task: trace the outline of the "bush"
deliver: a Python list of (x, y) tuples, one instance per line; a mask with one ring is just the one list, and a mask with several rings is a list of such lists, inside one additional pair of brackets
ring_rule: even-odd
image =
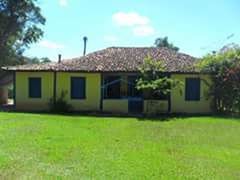
[(227, 113), (240, 113), (240, 57), (240, 49), (233, 50), (229, 50), (225, 52), (221, 52), (214, 54), (209, 55), (205, 57), (200, 61), (199, 65), (200, 69), (204, 72), (208, 72), (212, 73), (213, 84), (210, 89), (210, 95), (214, 97), (213, 99), (214, 109), (216, 112)]
[(49, 104), (50, 106), (50, 111), (56, 113), (67, 113), (71, 111), (72, 107), (71, 105), (66, 102), (65, 98), (67, 93), (66, 91), (62, 91), (61, 96), (54, 101), (54, 98), (51, 99)]

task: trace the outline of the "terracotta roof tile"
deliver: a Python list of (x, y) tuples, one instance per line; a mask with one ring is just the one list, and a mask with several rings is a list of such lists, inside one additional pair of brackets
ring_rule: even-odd
[(25, 65), (9, 67), (5, 68), (5, 70), (10, 70), (33, 71), (76, 71), (99, 72), (114, 72), (118, 71), (125, 72), (131, 72), (138, 71), (139, 65), (141, 65), (146, 57), (149, 55), (156, 60), (161, 60), (165, 66), (167, 72), (196, 72), (194, 65), (197, 59), (191, 56), (181, 53), (176, 52), (172, 50), (165, 48), (142, 48), (113, 47), (98, 51), (97, 51), (81, 57), (68, 60), (65, 60), (60, 63), (35, 64), (31, 65)]

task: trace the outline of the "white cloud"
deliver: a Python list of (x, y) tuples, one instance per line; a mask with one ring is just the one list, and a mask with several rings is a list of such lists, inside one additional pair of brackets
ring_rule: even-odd
[(117, 37), (113, 35), (108, 35), (104, 36), (104, 41), (110, 43), (114, 43), (118, 41), (119, 40), (118, 37)]
[(42, 47), (52, 49), (63, 49), (64, 47), (64, 45), (54, 42), (47, 40), (42, 40), (41, 42), (40, 40), (39, 46)]
[(64, 7), (68, 5), (68, 0), (59, 0), (59, 5), (63, 7)]
[(152, 26), (148, 25), (143, 25), (145, 26), (138, 26), (134, 28), (133, 29), (133, 34), (136, 36), (150, 36), (155, 34), (155, 30)]
[(135, 12), (131, 12), (127, 13), (123, 12), (118, 12), (114, 14), (113, 13), (112, 19), (114, 23), (115, 24), (120, 27), (129, 27), (134, 35), (137, 36), (150, 36), (154, 34), (155, 34), (155, 30), (153, 26), (151, 25), (150, 20), (148, 17), (140, 15), (139, 13)]
[(146, 25), (150, 23), (150, 21), (147, 17), (139, 15), (138, 13), (134, 12), (125, 13), (123, 12), (119, 12), (117, 13), (116, 13), (112, 16), (113, 22), (119, 26), (125, 26), (130, 27), (138, 25)]

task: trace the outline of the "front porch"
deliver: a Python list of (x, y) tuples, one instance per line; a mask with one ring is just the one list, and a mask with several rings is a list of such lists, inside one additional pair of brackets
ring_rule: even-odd
[(119, 73), (119, 74), (114, 73), (114, 74), (108, 73), (102, 75), (101, 94), (101, 109), (103, 112), (120, 113), (128, 113), (133, 114), (150, 113), (155, 114), (164, 113), (168, 113), (170, 109), (169, 108), (169, 96), (163, 96), (155, 95), (151, 92), (143, 92), (136, 89), (136, 83), (138, 78), (137, 74), (131, 73), (123, 74)]

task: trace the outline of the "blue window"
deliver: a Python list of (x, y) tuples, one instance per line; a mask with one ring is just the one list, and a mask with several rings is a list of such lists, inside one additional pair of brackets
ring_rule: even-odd
[(71, 99), (85, 99), (86, 87), (86, 79), (83, 77), (71, 77)]
[(185, 100), (188, 101), (199, 101), (200, 99), (200, 78), (187, 78), (186, 81), (185, 97)]
[(29, 98), (41, 98), (41, 78), (37, 78), (33, 77), (35, 78), (29, 78)]

